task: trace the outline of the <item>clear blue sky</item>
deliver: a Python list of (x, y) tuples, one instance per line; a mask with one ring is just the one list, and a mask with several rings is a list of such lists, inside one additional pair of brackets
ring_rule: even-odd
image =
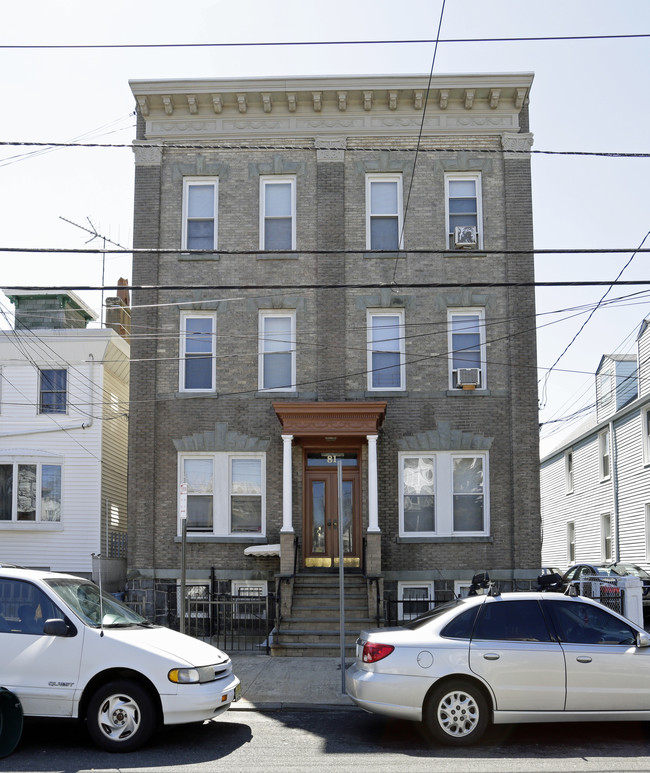
[[(405, 45), (85, 50), (0, 50), (3, 107), (0, 139), (20, 141), (88, 141), (129, 143), (134, 135), (129, 79), (347, 74), (429, 73), (434, 47), (430, 44)], [(210, 2), (206, 0), (148, 1), (37, 0), (4, 5), (1, 45), (382, 40), (435, 38), (442, 0), (332, 0), (322, 3), (294, 0), (272, 3), (255, 0)], [(438, 48), (435, 73), (535, 71), (530, 110), (536, 150), (648, 152), (650, 39), (622, 40), (442, 44)], [(133, 159), (130, 149), (64, 149), (33, 152), (33, 148), (0, 147), (0, 246), (82, 248), (91, 237), (60, 218), (87, 225), (89, 219), (100, 232), (127, 247), (131, 245), (133, 180)], [(650, 229), (647, 188), (650, 159), (606, 158), (537, 155), (533, 157), (535, 239), (537, 248), (634, 248)], [(650, 33), (650, 2), (642, 0), (446, 0), (441, 38), (482, 38)], [(594, 402), (593, 373), (603, 353), (633, 350), (635, 331), (650, 309), (646, 294), (632, 300), (613, 302), (599, 309), (548, 380), (541, 420), (560, 418)], [(130, 278), (130, 257), (84, 257), (0, 254), (2, 287), (31, 283), (100, 285), (104, 269), (106, 284), (114, 284), (119, 276)], [(606, 287), (538, 290), (540, 379), (568, 344)], [(538, 281), (612, 280), (628, 261), (632, 253), (597, 256), (542, 256), (537, 259)], [(623, 274), (623, 279), (650, 279), (647, 256), (637, 255)], [(609, 300), (648, 290), (650, 286), (613, 288)], [(80, 293), (87, 303), (99, 311), (99, 293)], [(0, 293), (2, 308), (10, 306)]]

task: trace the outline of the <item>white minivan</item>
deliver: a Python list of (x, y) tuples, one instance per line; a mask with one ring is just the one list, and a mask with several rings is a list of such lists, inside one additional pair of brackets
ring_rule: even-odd
[(19, 697), (25, 717), (70, 717), (85, 720), (90, 736), (97, 745), (109, 751), (132, 751), (146, 742), (158, 726), (203, 721), (224, 713), (239, 696), (240, 682), (233, 673), (231, 659), (220, 650), (208, 644), (164, 627), (154, 625), (89, 581), (72, 575), (0, 566), (0, 685)]

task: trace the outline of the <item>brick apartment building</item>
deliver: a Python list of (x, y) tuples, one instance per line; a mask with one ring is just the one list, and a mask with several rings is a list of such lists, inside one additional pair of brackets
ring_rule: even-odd
[[(180, 581), (182, 515), (187, 512), (186, 582), (235, 593), (273, 591), (282, 579), (282, 619), (295, 618), (300, 584), (308, 581), (316, 598), (338, 566), (337, 458), (342, 460), (344, 566), (367, 600), (359, 619), (381, 617), (388, 599), (402, 600), (404, 617), (419, 608), (416, 602), (464, 592), (474, 571), (486, 570), (505, 587), (537, 576), (540, 548), (534, 295), (533, 275), (528, 103), (532, 74), (428, 76), (409, 76), (132, 81), (139, 117), (134, 147), (136, 164), (133, 290), (129, 511), (129, 593), (152, 600), (155, 588), (176, 586)], [(282, 623), (276, 641), (300, 647), (300, 636), (283, 635)]]

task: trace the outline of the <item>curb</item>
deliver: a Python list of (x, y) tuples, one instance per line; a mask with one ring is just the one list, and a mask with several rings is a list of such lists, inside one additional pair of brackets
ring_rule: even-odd
[(363, 711), (359, 707), (352, 703), (330, 704), (323, 704), (292, 702), (252, 701), (241, 699), (235, 703), (231, 703), (228, 711), (270, 712), (281, 711), (317, 711), (321, 712), (346, 711)]

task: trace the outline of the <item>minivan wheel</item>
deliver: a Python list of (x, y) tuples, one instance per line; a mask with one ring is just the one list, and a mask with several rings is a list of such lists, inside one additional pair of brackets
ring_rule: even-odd
[(481, 690), (472, 683), (464, 680), (448, 682), (433, 690), (424, 708), (423, 719), (428, 730), (436, 740), (447, 745), (460, 746), (468, 746), (479, 740), (486, 730), (489, 720), (489, 711), (487, 702)]
[(146, 690), (133, 681), (114, 681), (101, 686), (90, 699), (86, 716), (88, 731), (95, 744), (110, 752), (128, 752), (137, 749), (149, 740), (156, 726), (156, 714), (154, 704)]

